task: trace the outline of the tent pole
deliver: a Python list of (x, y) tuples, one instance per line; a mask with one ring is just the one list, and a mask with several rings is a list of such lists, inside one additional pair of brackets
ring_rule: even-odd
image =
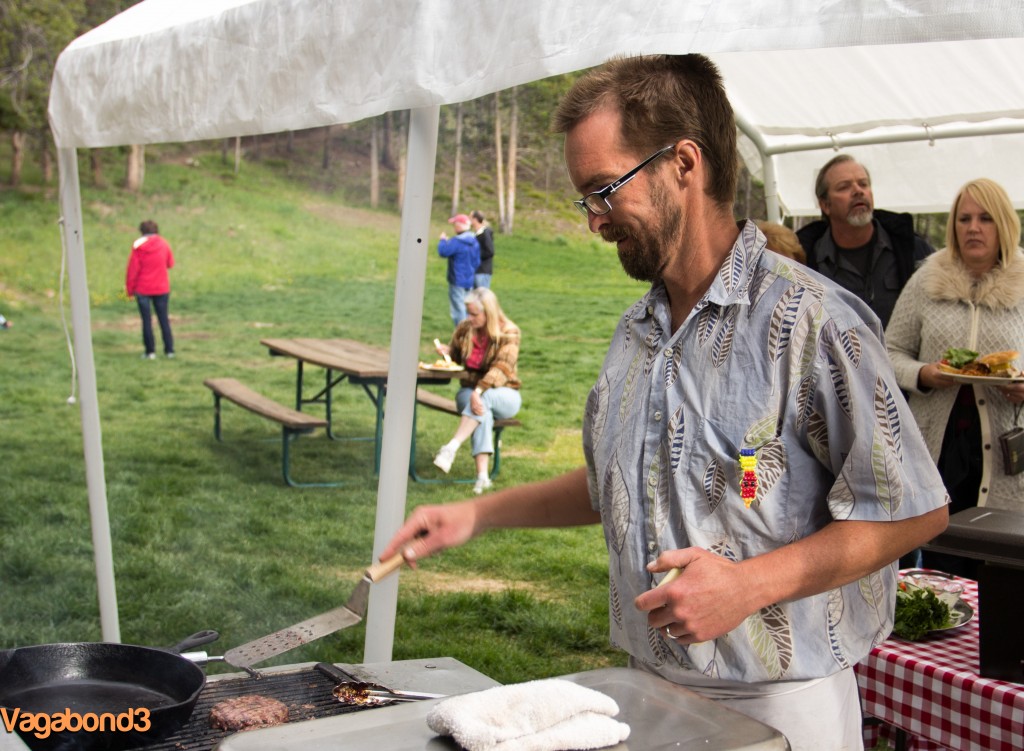
[(903, 132), (888, 131), (882, 135), (869, 131), (862, 133), (844, 133), (831, 136), (795, 137), (800, 139), (791, 141), (781, 141), (769, 146), (763, 140), (754, 140), (762, 154), (774, 155), (805, 151), (826, 150), (838, 150), (849, 147), (914, 142), (929, 142), (941, 140), (982, 136), (1024, 134), (1024, 121), (1013, 121), (1006, 123), (982, 123), (963, 125), (944, 125), (913, 127), (908, 125)]
[(764, 181), (764, 190), (766, 205), (766, 217), (769, 222), (782, 223), (782, 216), (780, 206), (774, 160), (773, 156), (762, 152), (762, 158)]
[(71, 305), (75, 364), (77, 369), (86, 477), (95, 561), (102, 639), (109, 642), (120, 642), (120, 634), (105, 480), (95, 367), (91, 336), (91, 320), (85, 262), (84, 241), (77, 154), (75, 148), (58, 148), (63, 253), (66, 253)]
[(737, 111), (734, 115), (738, 129), (751, 140), (758, 150), (762, 161), (763, 183), (766, 205), (766, 219), (771, 222), (781, 222), (782, 218), (779, 202), (778, 191), (774, 160), (772, 153), (768, 148), (765, 139), (758, 129), (752, 126), (744, 115)]
[[(408, 481), (408, 472), (414, 409), (427, 259), (432, 242), (429, 225), (433, 195), (440, 107), (436, 105), (411, 111), (406, 180), (401, 217), (401, 225), (391, 338), (387, 399), (388, 407), (385, 413), (373, 551), (373, 559), (377, 560), (385, 546), (404, 521)], [(363, 662), (386, 662), (392, 659), (399, 576), (388, 578), (371, 588), (369, 601)]]

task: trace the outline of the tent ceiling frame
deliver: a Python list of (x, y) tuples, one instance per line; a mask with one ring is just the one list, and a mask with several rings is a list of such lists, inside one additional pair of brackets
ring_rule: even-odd
[(780, 203), (775, 175), (774, 155), (829, 149), (837, 152), (846, 147), (913, 142), (928, 142), (932, 144), (938, 140), (982, 136), (1020, 134), (1024, 133), (1024, 120), (963, 124), (947, 124), (932, 126), (928, 124), (897, 126), (903, 130), (887, 129), (884, 134), (876, 131), (863, 133), (831, 134), (823, 136), (801, 137), (799, 141), (777, 141), (769, 144), (767, 137), (740, 114), (736, 113), (737, 128), (755, 144), (761, 157), (764, 178), (767, 215), (770, 221), (780, 221), (785, 214)]

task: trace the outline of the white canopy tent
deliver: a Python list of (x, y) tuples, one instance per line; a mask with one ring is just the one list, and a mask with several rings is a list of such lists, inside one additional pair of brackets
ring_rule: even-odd
[[(850, 147), (872, 169), (879, 204), (888, 208), (943, 210), (964, 178), (985, 174), (1005, 184), (1017, 201), (1024, 200), (1024, 177), (1011, 171), (1024, 129), (1024, 84), (1017, 77), (1024, 61), (1024, 6), (1017, 0), (989, 0), (981, 10), (970, 0), (481, 0), (469, 6), (449, 0), (391, 0), (387, 3), (322, 0), (146, 0), (76, 40), (59, 56), (48, 110), (59, 153), (61, 211), (69, 273), (88, 489), (104, 640), (120, 640), (85, 269), (85, 251), (76, 149), (132, 144), (190, 141), (300, 129), (359, 120), (389, 111), (412, 109), (408, 169), (399, 245), (383, 465), (407, 467), (425, 274), (423, 244), (428, 237), (440, 105), (469, 100), (519, 84), (596, 65), (614, 54), (704, 52), (719, 61), (744, 131), (765, 156), (749, 155), (764, 174), (770, 200), (791, 214), (818, 213), (810, 189), (816, 169), (830, 154), (802, 149), (843, 146), (878, 135), (887, 145)], [(390, 660), (397, 591), (395, 578), (372, 589), (364, 660)], [(377, 556), (404, 516), (407, 478), (383, 471), (379, 480), (374, 552)], [(952, 131), (976, 131), (968, 141), (941, 138)], [(897, 146), (906, 135), (936, 139)]]

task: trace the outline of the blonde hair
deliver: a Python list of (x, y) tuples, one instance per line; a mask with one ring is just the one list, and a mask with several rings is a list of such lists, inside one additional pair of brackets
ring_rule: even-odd
[(1021, 235), (1021, 221), (1005, 189), (993, 180), (986, 178), (979, 178), (967, 182), (958, 192), (951, 209), (947, 222), (946, 236), (947, 246), (956, 259), (962, 259), (961, 250), (956, 231), (956, 219), (963, 196), (968, 195), (984, 209), (993, 219), (999, 239), (999, 259), (1004, 268), (1016, 258)]
[(502, 309), (495, 294), (488, 288), (480, 287), (474, 289), (465, 296), (465, 304), (474, 303), (480, 305), (486, 317), (486, 329), (491, 342), (500, 342), (505, 329), (511, 327), (517, 328), (514, 322), (508, 318)]
[(796, 234), (789, 228), (784, 225), (765, 221), (757, 221), (756, 224), (767, 239), (767, 248), (782, 255), (802, 263), (806, 263), (806, 254)]

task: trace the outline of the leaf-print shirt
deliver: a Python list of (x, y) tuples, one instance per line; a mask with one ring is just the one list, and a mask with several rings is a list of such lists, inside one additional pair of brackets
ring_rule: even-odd
[[(886, 354), (877, 317), (858, 298), (801, 265), (765, 250), (765, 237), (749, 220), (705, 295), (674, 334), (666, 290), (658, 283), (622, 317), (585, 411), (584, 442), (592, 503), (601, 512), (610, 559), (610, 630), (612, 642), (662, 676), (683, 683), (694, 675), (753, 683), (820, 678), (857, 663), (891, 631), (895, 592), (895, 564), (849, 585), (814, 596), (763, 608), (722, 638), (694, 645), (680, 645), (648, 627), (646, 616), (632, 605), (633, 599), (656, 584), (644, 567), (663, 551), (696, 546), (736, 561), (763, 554), (809, 535), (836, 520), (890, 521), (921, 515), (946, 503), (946, 492), (897, 385)], [(756, 450), (756, 493), (748, 509), (740, 495), (742, 473), (737, 456), (744, 447)]]

